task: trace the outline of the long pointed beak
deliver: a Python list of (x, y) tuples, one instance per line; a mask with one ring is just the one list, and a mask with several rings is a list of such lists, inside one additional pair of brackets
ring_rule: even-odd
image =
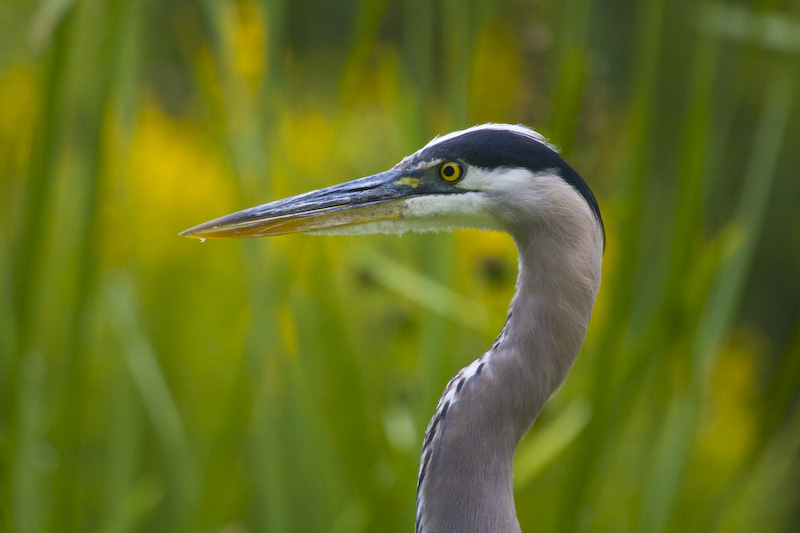
[(256, 237), (313, 231), (340, 226), (360, 224), (390, 219), (402, 218), (405, 202), (408, 198), (425, 194), (454, 192), (435, 183), (425, 183), (419, 170), (402, 171), (393, 169), (382, 173), (254, 207), (218, 218), (181, 232), (182, 236), (197, 238), (231, 238)]

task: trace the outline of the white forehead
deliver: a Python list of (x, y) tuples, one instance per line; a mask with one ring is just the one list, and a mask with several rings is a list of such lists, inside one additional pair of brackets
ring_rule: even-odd
[(541, 134), (523, 125), (518, 125), (494, 123), (489, 123), (474, 126), (463, 130), (456, 131), (442, 136), (436, 137), (417, 152), (419, 152), (443, 142), (471, 132), (482, 130), (496, 130), (513, 132), (527, 136), (540, 143), (544, 144), (555, 152), (559, 151), (557, 147), (548, 142), (546, 138)]

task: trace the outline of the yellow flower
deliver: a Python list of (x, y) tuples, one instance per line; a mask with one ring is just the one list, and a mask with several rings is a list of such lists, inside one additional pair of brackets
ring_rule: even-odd
[[(141, 259), (154, 259), (170, 253), (178, 244), (176, 233), (188, 227), (231, 211), (235, 202), (234, 180), (220, 156), (198, 126), (188, 121), (180, 121), (165, 115), (155, 107), (146, 107), (141, 113), (125, 170), (128, 200), (124, 223), (129, 224), (129, 231), (137, 245)], [(118, 202), (116, 198), (108, 198), (109, 202)]]
[(236, 2), (229, 2), (222, 4), (221, 17), (229, 50), (228, 60), (233, 68), (244, 81), (249, 90), (256, 91), (266, 67), (266, 35), (263, 12), (261, 6), (251, 0), (240, 0)]

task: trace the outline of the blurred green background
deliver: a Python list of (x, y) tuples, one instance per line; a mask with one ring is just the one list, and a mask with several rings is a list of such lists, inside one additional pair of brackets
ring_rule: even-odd
[(800, 531), (800, 172), (800, 3), (793, 1), (588, 0), (288, 1), (4, 0), (0, 5), (0, 531), (121, 531), (411, 531), (420, 439), (446, 380), (488, 347), (503, 324), (516, 273), (515, 250), (507, 235), (466, 231), (453, 234), (347, 237), (289, 236), (260, 240), (199, 242), (177, 237), (178, 231), (237, 209), (384, 170), (437, 135), (487, 121), (528, 124), (549, 137), (596, 191), (608, 232), (601, 291), (586, 343), (570, 377), (519, 447), (515, 478), (518, 515), (526, 531)]

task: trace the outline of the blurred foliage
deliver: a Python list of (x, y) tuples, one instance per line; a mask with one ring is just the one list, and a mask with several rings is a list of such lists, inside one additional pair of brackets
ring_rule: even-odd
[(800, 195), (800, 7), (796, 1), (578, 0), (372, 1), (268, 1), (4, 0), (0, 13), (0, 531), (407, 531), (412, 528), (418, 449), (437, 397), (451, 375), (486, 348), (502, 325), (517, 268), (511, 239), (495, 233), (320, 238), (297, 235), (265, 240), (199, 243), (175, 236), (183, 229), (226, 212), (386, 169), (436, 135), (484, 121), (527, 123), (551, 138), (593, 187), (601, 203), (608, 235), (601, 292), (585, 347), (564, 389), (555, 396), (519, 449), (515, 481), (518, 513), (525, 531), (792, 531), (800, 524), (800, 327), (800, 213), (795, 206)]

